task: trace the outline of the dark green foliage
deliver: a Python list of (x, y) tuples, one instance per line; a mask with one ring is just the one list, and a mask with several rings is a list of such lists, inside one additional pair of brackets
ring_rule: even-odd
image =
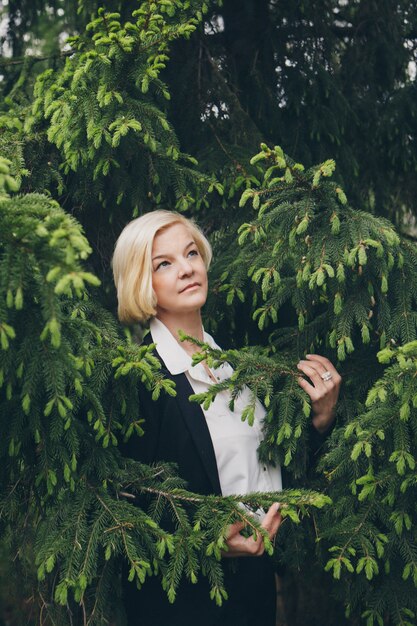
[[(249, 384), (268, 409), (269, 422), (262, 454), (288, 466), (297, 454), (301, 467), (296, 462), (294, 469), (298, 475), (307, 460), (306, 427), (310, 410), (306, 397), (297, 384), (296, 362), (307, 352), (327, 353), (333, 360), (342, 362), (356, 349), (361, 363), (374, 358), (377, 350), (389, 341), (408, 342), (416, 336), (415, 248), (402, 242), (387, 221), (350, 208), (341, 186), (328, 180), (336, 166), (332, 160), (306, 171), (302, 165), (291, 161), (278, 146), (272, 150), (263, 144), (261, 152), (252, 159), (252, 163), (265, 163), (258, 175), (263, 181), (246, 189), (241, 196), (240, 207), (250, 202), (257, 213), (255, 219), (240, 226), (238, 239), (241, 249), (237, 254), (235, 244), (219, 259), (213, 270), (215, 288), (226, 292), (226, 304), (233, 305), (234, 301), (249, 299), (253, 317), (269, 346), (260, 354), (251, 350), (234, 359), (238, 382)], [(357, 410), (376, 371), (372, 368), (368, 382), (362, 378), (362, 389), (356, 387), (350, 402), (354, 402)], [(280, 313), (285, 306), (284, 323), (280, 323)], [(246, 375), (239, 379), (241, 369)], [(233, 359), (234, 354), (228, 353), (228, 359)]]
[[(225, 0), (222, 6), (214, 9), (214, 14), (204, 33), (195, 34), (190, 44), (179, 43), (174, 47), (169, 82), (173, 96), (172, 118), (184, 148), (192, 152), (212, 172), (218, 165), (220, 181), (231, 170), (237, 175), (247, 168), (247, 159), (254, 153), (254, 144), (262, 140), (281, 145), (286, 153), (311, 166), (333, 156), (338, 164), (339, 177), (354, 206), (389, 217), (402, 229), (404, 212), (415, 212), (416, 130), (416, 85), (413, 68), (416, 57), (415, 37), (417, 14), (414, 4), (407, 1), (378, 3), (364, 0), (358, 2), (333, 0), (290, 2), (270, 2), (266, 0)], [(197, 76), (191, 97), (181, 87), (191, 76)]]
[(329, 480), (329, 494), (337, 494), (343, 487), (345, 494), (343, 498), (338, 498), (331, 515), (323, 520), (323, 539), (333, 544), (331, 558), (325, 567), (337, 578), (344, 578), (347, 584), (356, 574), (355, 593), (351, 598), (350, 609), (352, 614), (366, 598), (364, 615), (369, 624), (382, 624), (384, 615), (389, 615), (393, 623), (415, 624), (417, 610), (415, 589), (417, 582), (416, 541), (416, 488), (415, 459), (416, 441), (415, 410), (417, 391), (415, 380), (416, 366), (416, 341), (412, 341), (399, 348), (388, 347), (379, 352), (378, 359), (383, 364), (390, 363), (383, 375), (369, 391), (364, 413), (351, 421), (338, 436), (333, 447), (323, 459), (322, 466)]
[[(0, 375), (1, 461), (0, 519), (4, 543), (13, 555), (20, 546), (32, 546), (38, 582), (36, 586), (32, 567), (23, 551), (20, 560), (33, 591), (33, 613), (63, 624), (71, 623), (71, 613), (83, 615), (84, 623), (99, 624), (118, 613), (117, 592), (122, 560), (128, 564), (129, 579), (141, 585), (147, 575), (162, 574), (162, 584), (172, 602), (182, 575), (194, 580), (201, 574), (209, 578), (213, 600), (220, 604), (227, 596), (219, 563), (229, 524), (244, 519), (253, 530), (259, 529), (259, 522), (253, 520), (249, 510), (270, 506), (278, 498), (276, 494), (255, 494), (225, 498), (205, 497), (187, 492), (171, 466), (148, 467), (122, 457), (116, 445), (131, 436), (140, 436), (144, 426), (138, 405), (137, 382), (147, 385), (156, 400), (160, 393), (176, 394), (171, 381), (163, 379), (150, 345), (141, 347), (121, 337), (110, 314), (102, 309), (87, 292), (86, 284), (97, 285), (99, 279), (84, 270), (83, 263), (91, 251), (78, 223), (49, 198), (38, 194), (10, 197), (5, 191), (18, 189), (9, 172), (9, 161), (0, 161), (2, 194), (0, 198), (0, 286), (0, 342), (2, 355)], [(329, 502), (327, 497), (311, 491), (295, 491), (280, 495), (283, 516), (297, 523), (313, 507), (321, 507)], [(168, 516), (175, 522), (170, 534), (159, 523)], [(139, 496), (148, 495), (149, 505), (133, 506)], [(273, 549), (264, 531), (267, 550)]]
[[(415, 155), (416, 85), (413, 70), (416, 59), (415, 35), (417, 14), (414, 5), (408, 1), (376, 3), (367, 1), (341, 3), (337, 0), (321, 0), (317, 2), (280, 3), (263, 0), (226, 0), (222, 3), (205, 3), (194, 0), (187, 11), (187, 17), (205, 15), (205, 26), (198, 26), (189, 40), (176, 39), (170, 53), (173, 61), (163, 72), (162, 77), (172, 97), (168, 107), (168, 120), (174, 127), (183, 149), (198, 158), (205, 172), (214, 173), (229, 188), (236, 176), (247, 170), (247, 160), (260, 140), (279, 143), (285, 151), (309, 166), (334, 156), (341, 181), (353, 204), (389, 217), (402, 229), (404, 215), (415, 210)], [(52, 23), (71, 35), (82, 33), (101, 5), (94, 0), (72, 3), (65, 0), (38, 0), (34, 3), (23, 0), (13, 0), (4, 12), (11, 21), (8, 42), (18, 63), (14, 66), (4, 59), (6, 78), (5, 95), (16, 97), (16, 84), (22, 67), (19, 63), (23, 51), (28, 48), (33, 56), (44, 58), (46, 51), (44, 31), (50, 36)], [(61, 61), (59, 56), (34, 63), (28, 58), (18, 88), (29, 92), (39, 65), (60, 68)], [(120, 13), (120, 23), (132, 22), (131, 13), (140, 5), (135, 1), (109, 0), (105, 6), (108, 11)], [(116, 83), (138, 69), (133, 62), (117, 74)], [(35, 29), (39, 32), (38, 41), (24, 41)], [(221, 206), (229, 213), (231, 202), (227, 195)], [(172, 26), (176, 20), (161, 11), (162, 15)], [(180, 3), (175, 3), (176, 16), (181, 15)], [(212, 212), (206, 219), (210, 226), (215, 218)], [(63, 48), (54, 35), (55, 49)], [(225, 217), (218, 210), (216, 220)]]
[[(263, 333), (266, 348), (214, 351), (202, 343), (201, 347), (213, 363), (228, 360), (236, 371), (230, 380), (213, 386), (209, 393), (193, 397), (197, 402), (210, 403), (219, 390), (230, 387), (235, 394), (246, 383), (269, 410), (260, 456), (278, 461), (299, 479), (304, 475), (310, 456), (307, 421), (310, 412), (307, 397), (296, 383), (296, 363), (307, 351), (327, 354), (346, 378), (338, 408), (338, 420), (320, 465), (322, 487), (334, 503), (324, 514), (315, 515), (314, 528), (303, 527), (304, 533), (295, 540), (294, 533), (282, 533), (284, 563), (297, 568), (303, 551), (310, 555), (314, 549), (310, 533), (321, 541), (316, 551), (318, 563), (344, 585), (335, 591), (344, 599), (348, 618), (363, 617), (367, 624), (416, 624), (415, 588), (417, 584), (415, 528), (417, 524), (415, 461), (417, 447), (415, 413), (417, 403), (416, 370), (416, 247), (401, 239), (386, 220), (350, 208), (342, 188), (329, 180), (336, 164), (331, 160), (305, 171), (303, 166), (290, 160), (278, 146), (271, 150), (263, 143), (261, 152), (252, 158), (252, 164), (262, 163), (256, 186), (252, 184), (241, 194), (240, 207), (250, 202), (256, 212), (253, 220), (240, 225), (236, 244), (217, 261), (214, 271), (220, 290), (225, 290), (227, 303), (233, 307), (235, 298), (251, 300), (252, 315)], [(250, 421), (252, 408), (250, 404), (241, 416)], [(286, 324), (280, 324), (280, 313), (283, 308)], [(398, 362), (385, 368), (394, 358)]]
[[(122, 561), (134, 585), (157, 571), (171, 600), (180, 577), (208, 576), (214, 602), (225, 600), (220, 557), (228, 524), (243, 517), (250, 527), (258, 525), (237, 502), (254, 509), (271, 504), (277, 495), (253, 494), (231, 498), (205, 498), (188, 492), (169, 464), (147, 467), (122, 458), (118, 446), (144, 429), (136, 388), (140, 379), (155, 394), (176, 392), (162, 377), (151, 349), (141, 348), (115, 324), (109, 258), (121, 226), (134, 215), (160, 206), (188, 211), (209, 231), (215, 252), (205, 323), (228, 352), (204, 350), (210, 360), (229, 360), (236, 375), (196, 401), (209, 402), (217, 391), (229, 387), (234, 398), (247, 383), (269, 411), (261, 457), (282, 463), (296, 488), (280, 494), (285, 521), (278, 536), (277, 557), (306, 598), (306, 583), (320, 589), (320, 624), (346, 610), (346, 624), (415, 624), (417, 577), (415, 479), (416, 436), (415, 411), (417, 260), (414, 244), (400, 238), (388, 221), (375, 215), (401, 217), (415, 206), (415, 85), (407, 66), (415, 56), (416, 13), (411, 3), (333, 2), (278, 3), (228, 0), (208, 6), (203, 2), (110, 2), (98, 12), (95, 0), (74, 3), (10, 1), (12, 60), (3, 59), (4, 76), (0, 124), (0, 206), (0, 519), (2, 554), (16, 560), (16, 577), (26, 580), (21, 596), (32, 599), (22, 620), (102, 624), (107, 619), (122, 620), (118, 599)], [(296, 361), (312, 350), (328, 355), (345, 377), (334, 430), (325, 445), (311, 431), (308, 399), (297, 383)], [(56, 36), (61, 22), (72, 36), (69, 50), (61, 50)], [(27, 29), (36, 56), (21, 63)], [(55, 35), (41, 9), (53, 4)], [(265, 140), (282, 148), (263, 145), (250, 163), (256, 145)], [(171, 533), (166, 530), (165, 519), (178, 520)], [(307, 169), (291, 159), (286, 152), (307, 163)], [(334, 163), (337, 159), (339, 180), (333, 183)], [(298, 624), (310, 620), (299, 608)], [(241, 417), (251, 423), (251, 405)]]
[[(128, 220), (147, 210), (170, 206), (184, 212), (191, 205), (199, 206), (213, 189), (222, 194), (222, 188), (213, 175), (207, 176), (195, 168), (196, 159), (181, 152), (177, 135), (168, 119), (166, 108), (171, 94), (159, 75), (166, 65), (169, 44), (179, 38), (187, 39), (196, 29), (206, 8), (199, 2), (188, 3), (168, 2), (160, 7), (151, 2), (143, 2), (122, 19), (121, 13), (102, 10), (89, 23), (85, 33), (69, 39), (70, 50), (64, 52), (57, 64), (35, 78), (34, 99), (25, 91), (26, 82), (33, 83), (33, 76), (24, 68), (20, 77), (21, 89), (7, 97), (0, 123), (4, 130), (3, 152), (12, 162), (16, 174), (23, 177), (23, 191), (49, 191), (65, 205), (71, 197), (72, 211), (82, 215), (87, 235), (96, 242), (104, 262), (108, 266), (115, 235)], [(103, 274), (101, 263), (94, 259), (96, 273)]]
[[(249, 199), (257, 213), (256, 219), (240, 225), (238, 242), (243, 248), (221, 277), (222, 288), (228, 292), (227, 300), (230, 305), (235, 294), (243, 300), (242, 286), (247, 284), (248, 276), (255, 284), (252, 297), (253, 316), (261, 330), (271, 321), (277, 322), (279, 309), (289, 301), (298, 320), (299, 352), (324, 340), (337, 351), (338, 359), (343, 360), (354, 348), (352, 337), (365, 344), (378, 337), (382, 346), (388, 338), (407, 342), (415, 336), (415, 316), (409, 312), (406, 325), (399, 319), (416, 304), (416, 293), (412, 280), (415, 264), (414, 247), (401, 242), (390, 223), (350, 208), (342, 188), (336, 183), (325, 181), (333, 172), (336, 164), (331, 160), (304, 172), (303, 166), (287, 158), (278, 146), (273, 151), (264, 144), (262, 150), (251, 162), (265, 161), (265, 169), (262, 183), (248, 187), (241, 197), (241, 208)], [(321, 314), (326, 316), (326, 324), (318, 335), (314, 325)], [(390, 280), (396, 287), (387, 296)]]
[[(191, 17), (173, 23), (168, 8), (160, 14), (145, 5), (132, 13), (133, 22), (120, 23), (120, 14), (100, 11), (99, 17), (89, 24), (87, 37), (73, 39), (70, 46), (79, 53), (66, 61), (64, 70), (60, 72), (57, 80), (53, 72), (46, 72), (38, 81), (35, 91), (34, 120), (46, 118), (49, 122), (47, 135), (50, 142), (55, 144), (63, 156), (62, 171), (66, 174), (80, 170), (78, 178), (81, 209), (99, 203), (111, 211), (124, 202), (134, 215), (168, 198), (167, 187), (172, 191), (171, 202), (184, 210), (188, 207), (187, 197), (195, 179), (201, 176), (180, 165), (181, 161), (196, 161), (180, 153), (178, 141), (160, 106), (160, 98), (169, 98), (169, 92), (158, 77), (166, 62), (168, 42), (179, 37), (187, 37), (194, 31), (197, 21)], [(104, 185), (107, 177), (117, 184)], [(136, 185), (130, 185), (134, 177)]]

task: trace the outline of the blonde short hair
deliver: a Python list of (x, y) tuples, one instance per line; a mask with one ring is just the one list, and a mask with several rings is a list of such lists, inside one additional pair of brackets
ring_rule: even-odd
[(124, 229), (117, 240), (112, 261), (114, 279), (117, 291), (118, 303), (118, 315), (121, 322), (131, 323), (135, 321), (144, 321), (155, 315), (157, 302), (155, 293), (152, 287), (152, 252), (153, 242), (156, 234), (174, 224), (184, 224), (189, 230), (195, 242), (207, 269), (208, 269), (212, 256), (211, 246), (202, 232), (193, 221), (174, 211), (162, 210), (155, 210), (129, 222)]

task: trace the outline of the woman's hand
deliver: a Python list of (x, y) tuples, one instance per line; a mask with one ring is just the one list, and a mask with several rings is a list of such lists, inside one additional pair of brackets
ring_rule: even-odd
[[(223, 553), (223, 557), (261, 556), (264, 552), (265, 548), (262, 536), (258, 532), (256, 540), (252, 536), (245, 537), (239, 533), (246, 525), (242, 522), (237, 522), (229, 526), (229, 532), (227, 541), (228, 551)], [(267, 530), (270, 540), (274, 539), (282, 520), (282, 517), (279, 511), (279, 505), (276, 503), (270, 507), (263, 520), (261, 526)]]
[(302, 360), (297, 364), (298, 369), (310, 379), (311, 383), (304, 378), (299, 377), (298, 381), (300, 385), (309, 396), (311, 400), (313, 413), (312, 420), (313, 426), (321, 433), (326, 432), (334, 420), (335, 414), (335, 408), (338, 398), (341, 382), (341, 377), (331, 362), (325, 357), (314, 354), (306, 355), (306, 360)]

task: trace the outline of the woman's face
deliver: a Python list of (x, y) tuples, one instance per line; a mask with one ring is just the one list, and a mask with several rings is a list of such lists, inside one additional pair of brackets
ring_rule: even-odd
[(176, 223), (157, 233), (154, 239), (152, 250), (152, 284), (157, 300), (157, 315), (170, 313), (174, 315), (199, 311), (206, 301), (208, 285), (206, 268), (190, 230), (183, 223)]

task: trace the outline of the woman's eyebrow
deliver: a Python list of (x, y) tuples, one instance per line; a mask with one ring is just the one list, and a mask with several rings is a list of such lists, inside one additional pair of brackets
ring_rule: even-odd
[[(162, 258), (168, 258), (171, 256), (168, 254), (161, 254), (152, 258), (152, 261)], [(192, 246), (196, 244), (194, 243), (196, 242), (192, 241), (185, 246), (184, 251), (185, 251)]]

